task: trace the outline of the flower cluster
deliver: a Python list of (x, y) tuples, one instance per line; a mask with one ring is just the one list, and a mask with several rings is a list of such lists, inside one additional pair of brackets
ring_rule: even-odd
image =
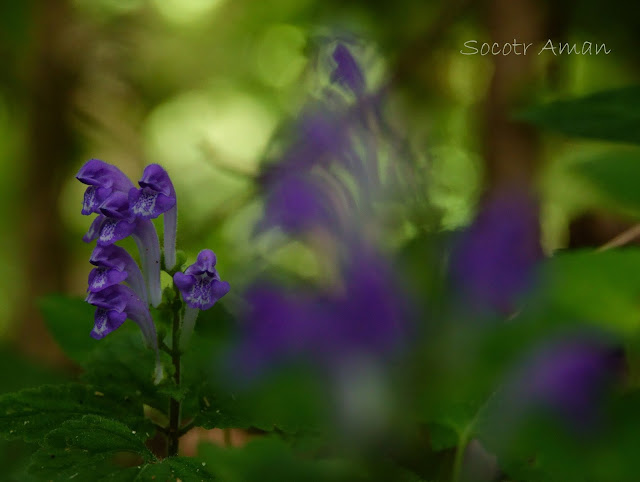
[(322, 244), (322, 255), (332, 253), (324, 264), (335, 264), (333, 285), (308, 289), (289, 289), (273, 282), (258, 282), (248, 290), (242, 339), (233, 359), (233, 367), (248, 379), (269, 370), (270, 366), (293, 361), (308, 362), (337, 376), (345, 366), (363, 359), (376, 363), (398, 354), (407, 344), (413, 310), (391, 264), (377, 246), (375, 233), (378, 227), (374, 207), (382, 197), (380, 154), (385, 137), (379, 134), (382, 118), (378, 116), (372, 97), (367, 95), (365, 76), (346, 43), (338, 42), (331, 45), (327, 61), (331, 68), (327, 75), (329, 83), (323, 101), (316, 99), (305, 107), (293, 126), (293, 137), (277, 160), (264, 167), (257, 181), (265, 196), (264, 215), (257, 225), (256, 233), (276, 228), (288, 235), (304, 237), (322, 233), (316, 240)]
[[(164, 268), (170, 272), (177, 270), (176, 257), (177, 206), (175, 189), (168, 174), (160, 165), (153, 164), (146, 166), (137, 189), (126, 175), (116, 167), (96, 159), (90, 159), (79, 171), (76, 178), (88, 186), (85, 192), (82, 215), (98, 214), (84, 238), (85, 242), (98, 241), (89, 261), (96, 267), (89, 273), (87, 302), (96, 307), (94, 327), (90, 336), (99, 340), (120, 327), (128, 317), (140, 327), (146, 344), (157, 352), (156, 382), (162, 377), (156, 328), (148, 306), (158, 307), (162, 299), (160, 276), (162, 262), (158, 235), (151, 220), (164, 214)], [(221, 281), (214, 267), (216, 262), (215, 253), (204, 249), (198, 256), (197, 262), (186, 269), (185, 273), (175, 272), (175, 281), (187, 305), (183, 322), (183, 344), (188, 341), (199, 309), (208, 309), (221, 297), (229, 291), (229, 284)], [(138, 248), (141, 268), (126, 250), (113, 244), (130, 236), (133, 238)]]

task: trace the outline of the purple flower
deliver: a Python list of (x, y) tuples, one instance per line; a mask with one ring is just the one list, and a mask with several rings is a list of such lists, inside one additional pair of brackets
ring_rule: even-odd
[(186, 346), (193, 331), (197, 316), (200, 310), (206, 310), (210, 308), (221, 298), (229, 292), (230, 286), (228, 282), (220, 280), (220, 276), (215, 268), (216, 262), (216, 257), (212, 250), (205, 249), (198, 254), (196, 262), (187, 268), (184, 273), (176, 272), (173, 277), (175, 284), (179, 289), (186, 304), (185, 313), (182, 322), (182, 336), (181, 343), (182, 347)]
[(97, 159), (91, 159), (83, 165), (76, 176), (79, 181), (90, 186), (85, 191), (82, 214), (87, 215), (94, 213), (98, 213), (101, 205), (113, 192), (127, 192), (134, 186), (125, 174), (116, 167)]
[(85, 301), (96, 306), (95, 323), (91, 335), (94, 339), (101, 339), (119, 327), (128, 318), (135, 322), (140, 328), (147, 346), (155, 350), (156, 356), (156, 369), (155, 378), (157, 383), (162, 377), (162, 367), (160, 363), (157, 336), (155, 326), (147, 305), (138, 297), (134, 291), (119, 283), (97, 292), (90, 292)]
[(513, 191), (503, 191), (495, 194), (484, 206), (472, 224), (462, 235), (452, 253), (451, 270), (452, 281), (461, 294), (465, 302), (473, 309), (481, 312), (496, 310), (506, 314), (512, 313), (516, 308), (517, 299), (531, 287), (536, 266), (543, 257), (540, 241), (540, 232), (537, 207), (531, 198), (522, 193)]
[[(137, 264), (128, 252), (122, 248), (112, 244), (105, 246), (96, 246), (90, 258), (90, 263), (98, 267), (97, 269), (102, 271), (96, 272), (93, 279), (90, 274), (89, 283), (90, 291), (97, 291), (125, 280), (142, 300), (148, 303), (148, 297), (143, 276)], [(104, 283), (100, 280), (100, 276), (105, 276), (108, 282)], [(99, 287), (104, 284), (103, 288)]]
[(526, 355), (507, 377), (504, 384), (488, 402), (481, 427), (482, 438), (489, 442), (492, 450), (499, 454), (504, 450), (510, 450), (515, 438), (521, 435), (531, 423), (539, 424), (545, 420), (573, 435), (583, 436), (599, 426), (603, 419), (607, 398), (612, 395), (616, 383), (622, 381), (625, 371), (625, 363), (622, 349), (605, 336), (580, 333), (546, 342)]
[(338, 83), (351, 90), (358, 96), (364, 92), (365, 86), (365, 79), (363, 73), (348, 48), (340, 42), (336, 47), (331, 58), (336, 62), (336, 66), (331, 75), (331, 82)]
[(220, 276), (215, 268), (216, 260), (216, 256), (211, 250), (205, 249), (198, 254), (196, 262), (187, 268), (184, 273), (179, 272), (174, 274), (174, 280), (188, 306), (195, 309), (206, 310), (210, 308), (222, 297), (229, 292), (230, 286), (228, 282), (220, 280)]
[(623, 372), (623, 358), (621, 349), (596, 339), (570, 339), (555, 342), (541, 348), (528, 359), (519, 375), (521, 381), (518, 385), (520, 398), (528, 403), (550, 411), (571, 423), (579, 425), (593, 421), (605, 394), (612, 384)]
[(327, 181), (310, 174), (292, 174), (284, 177), (274, 184), (266, 194), (264, 216), (256, 228), (256, 232), (261, 232), (273, 227), (278, 227), (288, 234), (298, 234), (310, 231), (317, 227), (323, 227), (333, 231), (338, 230), (342, 224), (340, 218), (344, 213), (344, 209), (338, 209), (340, 199), (337, 193), (333, 193)]
[(153, 219), (164, 213), (164, 244), (165, 264), (168, 270), (174, 267), (176, 259), (177, 202), (174, 187), (167, 172), (159, 164), (150, 164), (144, 170), (143, 175), (139, 182), (141, 189), (132, 188), (129, 192), (129, 200), (131, 212), (136, 216), (146, 219)]

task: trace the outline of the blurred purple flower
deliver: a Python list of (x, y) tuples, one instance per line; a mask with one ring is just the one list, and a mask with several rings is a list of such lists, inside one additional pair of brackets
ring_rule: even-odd
[(264, 216), (256, 227), (256, 232), (260, 233), (270, 228), (277, 227), (290, 234), (299, 234), (310, 231), (317, 227), (324, 227), (333, 232), (340, 228), (341, 224), (340, 216), (344, 212), (338, 209), (337, 197), (332, 193), (327, 181), (310, 174), (291, 174), (283, 177), (272, 185), (271, 189), (266, 194)]
[(543, 256), (540, 240), (540, 232), (537, 207), (533, 200), (523, 193), (512, 191), (502, 191), (493, 195), (483, 207), (472, 224), (462, 234), (452, 253), (451, 268), (451, 275), (454, 285), (470, 308), (482, 312), (496, 310), (506, 314), (512, 313), (516, 308), (516, 300), (532, 286), (535, 268)]
[(179, 272), (175, 273), (173, 278), (186, 304), (185, 312), (182, 323), (181, 346), (185, 347), (191, 336), (199, 310), (209, 310), (216, 302), (230, 291), (230, 286), (228, 282), (222, 281), (215, 267), (217, 261), (216, 256), (211, 250), (205, 249), (198, 254), (196, 262), (187, 268), (184, 273)]
[(580, 426), (593, 421), (597, 414), (604, 396), (615, 380), (620, 378), (624, 370), (624, 360), (621, 348), (593, 339), (570, 339), (555, 342), (543, 347), (535, 352), (525, 364), (518, 376), (520, 381), (516, 383), (519, 399), (528, 404), (549, 410), (575, 426)]
[(349, 49), (343, 44), (339, 43), (333, 52), (332, 57), (336, 63), (336, 67), (331, 74), (330, 82), (338, 83), (351, 90), (357, 95), (362, 95), (365, 89), (365, 78), (363, 73)]
[(353, 359), (380, 359), (394, 354), (406, 344), (410, 323), (409, 305), (391, 271), (380, 257), (364, 250), (360, 255), (355, 254), (343, 273), (341, 289), (330, 291), (288, 291), (284, 288), (270, 283), (259, 283), (248, 291), (247, 298), (250, 308), (245, 321), (243, 337), (235, 354), (236, 366), (243, 375), (250, 378), (260, 374), (271, 367), (291, 361), (305, 361), (327, 370), (336, 370)]

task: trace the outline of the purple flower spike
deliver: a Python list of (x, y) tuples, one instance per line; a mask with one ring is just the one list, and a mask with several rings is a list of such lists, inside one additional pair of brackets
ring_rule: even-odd
[(216, 257), (213, 251), (206, 249), (199, 252), (196, 262), (187, 268), (184, 273), (175, 273), (173, 278), (176, 285), (180, 291), (187, 306), (182, 322), (181, 348), (185, 348), (192, 334), (199, 310), (206, 310), (210, 308), (221, 298), (229, 292), (230, 286), (228, 282), (220, 280), (220, 276), (215, 268)]
[(101, 205), (113, 192), (127, 192), (134, 186), (125, 174), (116, 167), (96, 159), (91, 159), (84, 164), (76, 176), (79, 181), (90, 186), (85, 191), (82, 214), (87, 215), (98, 212)]
[(162, 379), (162, 367), (160, 363), (156, 329), (147, 305), (131, 289), (119, 284), (88, 295), (86, 301), (98, 308), (95, 318), (95, 325), (91, 336), (102, 338), (120, 326), (127, 317), (135, 322), (140, 328), (147, 346), (156, 352), (156, 368), (155, 379), (157, 384)]
[(137, 264), (128, 252), (124, 249), (115, 245), (102, 246), (98, 245), (94, 250), (90, 258), (90, 263), (98, 267), (117, 270), (126, 274), (126, 281), (142, 300), (148, 303), (148, 297), (143, 276)]
[(174, 267), (176, 260), (175, 254), (177, 223), (177, 200), (175, 190), (168, 173), (159, 164), (151, 164), (146, 167), (139, 182), (141, 189), (131, 189), (128, 194), (132, 213), (136, 216), (146, 219), (153, 219), (164, 213), (164, 246), (165, 264), (168, 270)]
[(337, 65), (331, 76), (331, 82), (339, 83), (353, 91), (357, 95), (361, 95), (365, 88), (365, 79), (362, 71), (349, 50), (342, 44), (338, 44), (335, 49), (332, 56)]

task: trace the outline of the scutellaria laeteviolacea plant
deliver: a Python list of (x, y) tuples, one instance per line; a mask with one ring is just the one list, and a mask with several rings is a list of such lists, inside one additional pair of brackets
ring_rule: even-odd
[[(228, 282), (221, 281), (215, 266), (217, 256), (209, 249), (201, 250), (196, 262), (182, 273), (176, 264), (177, 204), (174, 186), (166, 170), (156, 163), (146, 166), (137, 188), (120, 169), (101, 160), (91, 159), (84, 164), (75, 177), (87, 186), (82, 211), (84, 215), (98, 214), (83, 239), (86, 243), (98, 240), (89, 262), (95, 266), (89, 274), (87, 302), (96, 307), (94, 327), (90, 334), (94, 339), (101, 339), (120, 327), (129, 318), (140, 327), (146, 345), (156, 352), (155, 384), (163, 379), (163, 368), (159, 357), (160, 347), (171, 345), (175, 355), (185, 347), (192, 332), (198, 311), (210, 308), (231, 289)], [(173, 331), (174, 337), (167, 345), (160, 339), (149, 306), (157, 307), (163, 302), (160, 277), (162, 268), (174, 277), (176, 297), (179, 290), (183, 300), (175, 318), (180, 324)], [(114, 244), (130, 236), (133, 238), (138, 248), (140, 267), (125, 249)], [(163, 259), (161, 255), (159, 239), (152, 219), (164, 215)]]

